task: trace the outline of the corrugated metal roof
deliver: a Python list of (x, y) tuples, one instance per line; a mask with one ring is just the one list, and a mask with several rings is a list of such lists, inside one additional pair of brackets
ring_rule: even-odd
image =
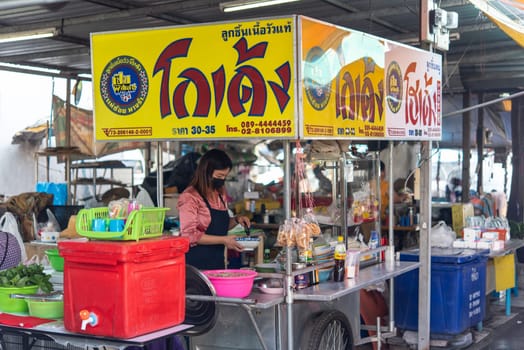
[[(392, 40), (417, 45), (419, 34), (419, 0), (377, 0), (353, 1), (331, 0), (303, 0), (293, 3), (226, 14), (219, 9), (219, 0), (166, 0), (160, 1), (138, 0), (5, 0), (0, 2), (0, 34), (49, 27), (57, 28), (59, 34), (51, 39), (41, 39), (22, 42), (0, 44), (0, 63), (55, 69), (65, 76), (75, 76), (82, 73), (90, 73), (89, 34), (95, 32), (201, 23), (296, 14), (304, 15), (345, 27), (365, 32)], [(451, 41), (449, 51), (444, 54), (445, 67), (444, 72), (445, 92), (460, 92), (466, 87), (474, 90), (515, 90), (523, 87), (524, 67), (524, 50), (472, 5), (465, 0), (441, 0), (440, 7), (448, 11), (456, 11), (459, 15), (459, 28), (451, 31), (458, 39)]]

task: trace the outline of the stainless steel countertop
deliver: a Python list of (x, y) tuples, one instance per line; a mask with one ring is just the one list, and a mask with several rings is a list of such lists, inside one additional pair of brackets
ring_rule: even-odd
[(490, 258), (507, 255), (508, 254), (513, 253), (519, 248), (524, 247), (524, 240), (520, 239), (510, 239), (509, 241), (505, 241), (504, 245), (505, 243), (504, 249), (496, 251), (491, 251), (488, 256)]
[(299, 290), (294, 293), (294, 300), (325, 301), (331, 301), (369, 286), (389, 279), (417, 268), (420, 266), (420, 262), (415, 262), (395, 261), (391, 266), (385, 263), (382, 263), (361, 269), (356, 279), (345, 279), (344, 282), (326, 282), (310, 287)]

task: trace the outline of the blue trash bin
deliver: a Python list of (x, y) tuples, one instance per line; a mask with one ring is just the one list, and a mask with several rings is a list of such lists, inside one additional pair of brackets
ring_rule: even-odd
[[(486, 283), (486, 266), (488, 250), (480, 250), (449, 248), (432, 248), (431, 265), (430, 334), (458, 334), (475, 325), (483, 320), (485, 313)], [(398, 328), (408, 330), (418, 330), (418, 316), (419, 268), (395, 278), (394, 287), (395, 307), (395, 321)], [(401, 252), (400, 261), (419, 261), (419, 249), (414, 249)]]

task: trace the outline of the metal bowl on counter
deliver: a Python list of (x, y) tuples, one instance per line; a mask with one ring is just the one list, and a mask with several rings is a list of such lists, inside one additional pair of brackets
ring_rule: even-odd
[(263, 293), (270, 294), (275, 294), (282, 295), (284, 292), (284, 286), (283, 279), (275, 278), (263, 278), (256, 281), (255, 280), (254, 287)]

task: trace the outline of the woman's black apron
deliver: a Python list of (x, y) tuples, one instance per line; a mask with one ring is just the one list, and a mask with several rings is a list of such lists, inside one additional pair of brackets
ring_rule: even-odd
[[(189, 250), (186, 254), (186, 263), (203, 270), (212, 269), (225, 269), (225, 253), (223, 244), (217, 244), (215, 245), (197, 245), (189, 249)], [(223, 236), (227, 235), (230, 219), (229, 214), (227, 210), (212, 209), (207, 199), (202, 196), (203, 199), (210, 212), (211, 221), (205, 232), (207, 235)], [(225, 205), (221, 195), (219, 195), (221, 202)]]

